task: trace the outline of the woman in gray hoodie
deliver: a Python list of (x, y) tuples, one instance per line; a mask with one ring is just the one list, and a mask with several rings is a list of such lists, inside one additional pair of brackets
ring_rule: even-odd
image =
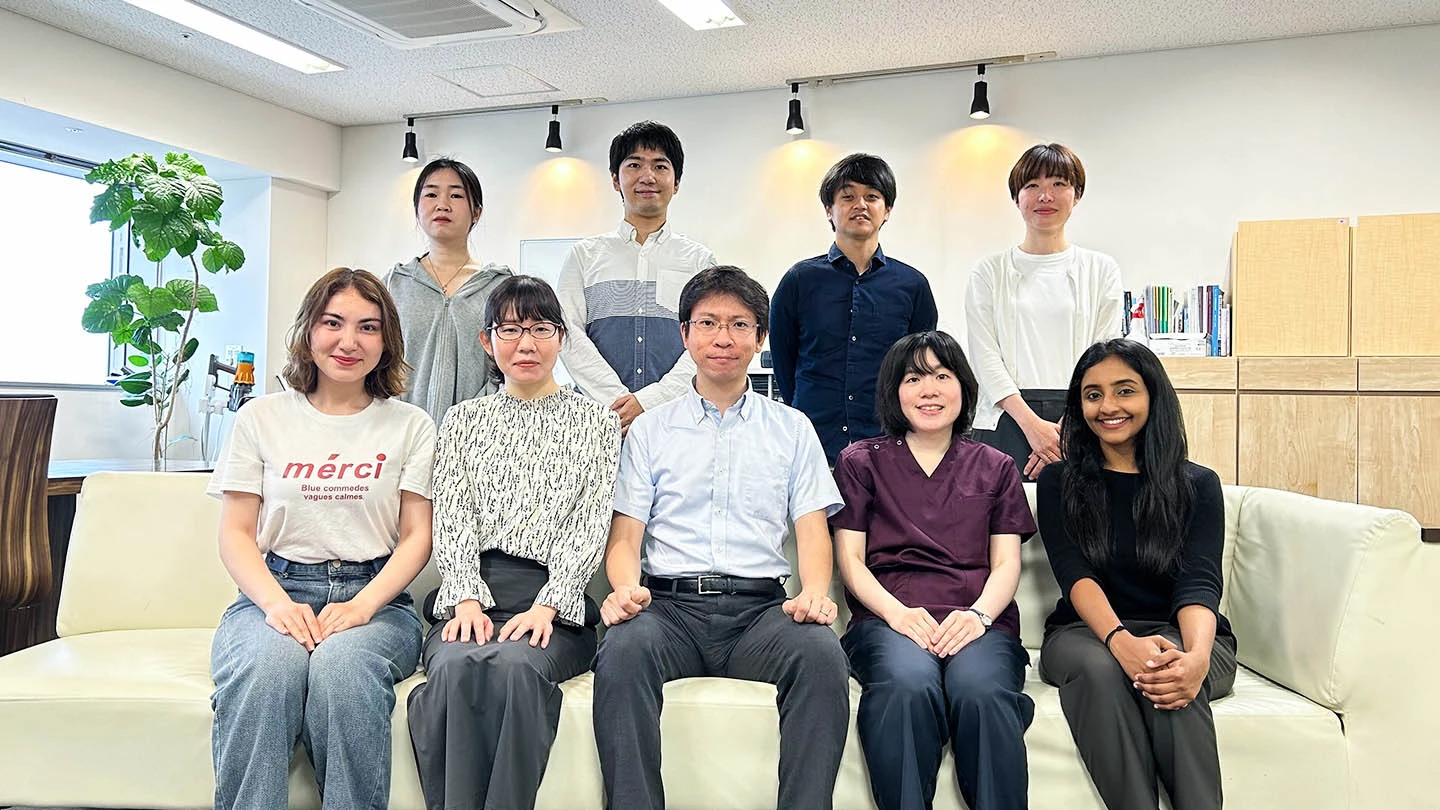
[(415, 183), (413, 198), (417, 222), (429, 245), (426, 254), (395, 266), (383, 279), (395, 301), (405, 342), (405, 361), (413, 368), (408, 389), (400, 398), (426, 410), (438, 425), (451, 404), (494, 392), (486, 355), (479, 342), (486, 301), (492, 289), (512, 274), (510, 268), (492, 263), (481, 266), (469, 252), (469, 235), (481, 215), (484, 195), (475, 172), (459, 161), (441, 157), (424, 166)]

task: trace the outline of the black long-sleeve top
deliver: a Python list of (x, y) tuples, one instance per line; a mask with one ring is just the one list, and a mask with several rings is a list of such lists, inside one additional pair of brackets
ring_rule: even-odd
[(1189, 461), (1185, 467), (1195, 494), (1178, 570), (1160, 575), (1143, 567), (1138, 563), (1133, 505), (1139, 486), (1139, 474), (1101, 471), (1108, 500), (1112, 547), (1105, 567), (1098, 570), (1091, 566), (1065, 528), (1061, 486), (1065, 463), (1046, 465), (1037, 482), (1037, 517), (1043, 544), (1062, 594), (1046, 623), (1047, 630), (1081, 620), (1069, 598), (1072, 587), (1086, 577), (1097, 582), (1120, 619), (1176, 623), (1179, 609), (1189, 605), (1203, 605), (1216, 613), (1218, 636), (1233, 636), (1227, 619), (1218, 612), (1223, 583), (1221, 566), (1225, 520), (1223, 494), (1218, 477), (1212, 470)]

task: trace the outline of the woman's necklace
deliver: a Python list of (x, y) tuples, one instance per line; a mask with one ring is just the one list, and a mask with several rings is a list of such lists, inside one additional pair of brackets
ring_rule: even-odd
[(450, 274), (449, 278), (444, 280), (441, 279), (438, 266), (433, 258), (427, 257), (431, 274), (441, 286), (443, 294), (448, 295), (452, 294), (449, 287), (463, 270), (471, 263), (468, 254), (466, 260)]

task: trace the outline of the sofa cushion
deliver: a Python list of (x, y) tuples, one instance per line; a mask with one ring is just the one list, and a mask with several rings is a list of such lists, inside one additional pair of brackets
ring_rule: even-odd
[[(206, 806), (213, 793), (209, 744), (211, 727), (209, 653), (212, 630), (119, 631), (60, 639), (7, 657), (0, 669), (0, 729), (46, 729), (0, 758), (0, 778), (10, 801), (21, 803), (168, 808)], [(772, 806), (778, 783), (778, 724), (773, 686), (721, 679), (693, 678), (667, 684), (663, 717), (663, 771), (672, 810), (738, 810)], [(1337, 715), (1242, 669), (1233, 694), (1214, 705), (1227, 794), (1263, 803), (1284, 795), (1286, 807), (1346, 807), (1347, 763), (1343, 736)], [(1055, 689), (1040, 682), (1032, 666), (1025, 689), (1036, 701), (1036, 718), (1027, 736), (1032, 807), (1101, 808), (1072, 744)], [(592, 675), (588, 673), (565, 683), (559, 734), (537, 805), (542, 810), (572, 810), (579, 806), (599, 806), (601, 781), (591, 719)], [(391, 808), (420, 810), (422, 803), (406, 723), (405, 699), (425, 676), (416, 675), (399, 685), (392, 729), (394, 768)], [(863, 758), (853, 720), (837, 787), (837, 810), (872, 809)], [(310, 765), (298, 754), (292, 772), (292, 806), (319, 808)], [(935, 807), (962, 808), (947, 753)], [(75, 777), (62, 784), (40, 784), (34, 774), (54, 772), (54, 762), (72, 762)], [(852, 680), (852, 714), (858, 707), (861, 689)]]

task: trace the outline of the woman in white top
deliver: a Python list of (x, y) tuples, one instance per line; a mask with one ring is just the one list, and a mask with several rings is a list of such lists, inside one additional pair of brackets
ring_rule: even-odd
[(290, 331), (284, 377), (291, 390), (257, 398), (240, 410), (207, 492), (222, 499), (219, 556), (242, 593), (223, 615), (213, 641), (215, 808), (287, 809), (290, 762), (297, 738), (308, 748), (325, 809), (384, 808), (388, 805), (394, 684), (416, 670), (422, 629), (406, 587), (429, 559), (431, 542), (431, 479), (436, 429), (425, 411), (394, 398), (404, 387), (403, 343), (394, 304), (377, 277), (365, 271), (339, 268), (323, 276), (308, 291)]
[(969, 355), (981, 387), (973, 437), (1011, 455), (1027, 479), (1033, 480), (1045, 464), (1060, 460), (1059, 421), (1063, 413), (1065, 392), (1076, 358), (1093, 343), (1120, 336), (1124, 317), (1122, 281), (1117, 263), (1110, 256), (1070, 244), (1064, 228), (1085, 190), (1085, 170), (1078, 156), (1061, 144), (1040, 144), (1027, 149), (1009, 173), (1009, 191), (1025, 223), (1025, 237), (1020, 245), (983, 258), (972, 270), (966, 296)]
[(480, 265), (470, 253), (469, 238), (483, 210), (483, 191), (476, 173), (465, 164), (445, 157), (427, 163), (416, 179), (412, 197), (417, 223), (426, 238), (427, 251), (421, 256), (396, 265), (383, 279), (395, 300), (406, 345), (405, 361), (412, 367), (409, 388), (400, 397), (427, 410), (437, 425), (451, 404), (494, 392), (488, 359), (478, 344), (486, 301), (492, 289), (511, 274), (510, 268), (492, 263)]
[(557, 684), (588, 670), (595, 652), (598, 609), (584, 593), (604, 549), (612, 512), (620, 442), (620, 417), (604, 405), (557, 384), (552, 373), (567, 331), (556, 293), (541, 279), (516, 275), (501, 283), (489, 297), (481, 340), (504, 384), (498, 393), (452, 406), (442, 423), (436, 455), (435, 557), (442, 584), (427, 600), (427, 611), (435, 622), (422, 650), (428, 682), (410, 694), (409, 725), (428, 809), (533, 808), (557, 728), (562, 696)]

